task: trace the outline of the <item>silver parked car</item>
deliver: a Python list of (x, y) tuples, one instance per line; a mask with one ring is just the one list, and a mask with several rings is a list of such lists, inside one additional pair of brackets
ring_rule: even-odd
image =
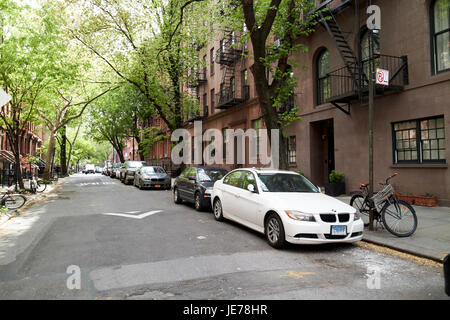
[(171, 189), (171, 180), (169, 176), (165, 170), (161, 167), (155, 166), (144, 166), (146, 167), (139, 168), (136, 172), (134, 176), (134, 186), (140, 187), (138, 189), (149, 188), (153, 188), (169, 190)]
[(144, 166), (146, 166), (146, 162), (144, 161), (125, 161), (121, 169), (120, 170), (120, 180), (125, 184), (129, 184), (133, 182), (134, 181), (134, 177), (136, 170)]

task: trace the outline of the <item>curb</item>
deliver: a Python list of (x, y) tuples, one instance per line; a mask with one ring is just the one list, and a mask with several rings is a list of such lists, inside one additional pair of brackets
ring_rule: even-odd
[(366, 239), (362, 239), (361, 241), (379, 246), (383, 247), (400, 252), (404, 253), (421, 258), (433, 261), (438, 263), (443, 264), (443, 259), (441, 259), (431, 256), (406, 249), (399, 248), (394, 246), (390, 245), (377, 241)]
[(41, 197), (32, 199), (32, 200), (26, 202), (23, 206), (16, 210), (9, 213), (4, 214), (8, 217), (6, 218), (1, 218), (0, 221), (0, 226), (2, 225), (11, 219), (17, 216), (33, 204), (36, 203), (46, 200), (46, 195), (49, 194), (56, 192), (59, 188), (60, 184), (64, 181), (61, 177), (56, 184), (53, 184), (54, 188), (50, 191), (47, 193), (43, 193)]

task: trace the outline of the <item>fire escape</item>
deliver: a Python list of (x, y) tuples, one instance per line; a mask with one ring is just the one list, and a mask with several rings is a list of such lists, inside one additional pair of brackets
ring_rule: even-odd
[(216, 94), (215, 101), (215, 109), (226, 109), (244, 102), (249, 99), (249, 86), (242, 86), (242, 88), (238, 88), (236, 84), (236, 62), (242, 58), (242, 50), (239, 46), (235, 33), (225, 29), (225, 35), (220, 44), (220, 48), (216, 52), (215, 60), (219, 65), (223, 66), (222, 77), (219, 93)]
[[(187, 85), (189, 89), (190, 95), (195, 99), (200, 102), (199, 92), (199, 88), (207, 83), (207, 74), (206, 67), (201, 70), (190, 75), (190, 79), (188, 81)], [(202, 120), (208, 117), (208, 106), (206, 105), (199, 109), (192, 111), (190, 111), (187, 117), (187, 122), (192, 122)]]
[[(375, 68), (389, 70), (390, 75), (389, 86), (376, 85), (376, 94), (381, 95), (386, 92), (403, 90), (405, 85), (408, 85), (408, 62), (406, 56), (399, 57), (380, 54), (379, 52), (373, 52), (371, 58), (361, 59), (361, 53), (356, 54), (350, 45), (345, 34), (337, 22), (335, 16), (350, 6), (354, 6), (356, 12), (356, 16), (359, 22), (359, 3), (362, 0), (347, 0), (342, 2), (338, 5), (324, 12), (319, 12), (320, 23), (325, 28), (332, 39), (336, 48), (338, 51), (343, 63), (342, 67), (330, 72), (328, 76), (330, 85), (327, 101), (348, 115), (350, 115), (350, 107), (352, 102), (359, 100), (360, 104), (364, 106), (364, 100), (368, 95), (368, 69), (371, 61)], [(332, 1), (327, 1), (316, 9), (320, 9)]]

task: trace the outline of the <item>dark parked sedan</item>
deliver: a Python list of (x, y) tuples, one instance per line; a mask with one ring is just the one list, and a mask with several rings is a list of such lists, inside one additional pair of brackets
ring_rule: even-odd
[(136, 170), (134, 177), (134, 185), (141, 189), (150, 187), (151, 188), (164, 189), (168, 190), (171, 189), (171, 180), (167, 173), (162, 167), (154, 166), (146, 166), (140, 168)]
[(174, 202), (178, 204), (182, 203), (183, 200), (194, 203), (196, 211), (200, 211), (211, 206), (210, 201), (210, 194), (215, 181), (220, 180), (228, 171), (222, 168), (206, 167), (189, 167), (184, 170), (179, 177), (176, 178), (174, 186)]

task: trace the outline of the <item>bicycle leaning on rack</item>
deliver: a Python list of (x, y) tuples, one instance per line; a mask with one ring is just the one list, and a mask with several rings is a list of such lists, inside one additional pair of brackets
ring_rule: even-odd
[(20, 194), (13, 194), (9, 192), (7, 192), (3, 194), (3, 195), (0, 199), (0, 204), (10, 210), (13, 210), (18, 209), (24, 205), (26, 201), (26, 197)]
[(30, 181), (30, 189), (32, 193), (40, 192), (38, 193), (45, 191), (47, 185), (44, 181), (40, 179), (36, 179), (36, 177), (33, 177)]
[(387, 178), (385, 183), (380, 183), (383, 187), (383, 189), (372, 197), (369, 197), (369, 183), (361, 183), (360, 186), (361, 192), (352, 196), (350, 205), (357, 209), (360, 213), (365, 226), (368, 226), (370, 221), (370, 210), (373, 209), (373, 216), (374, 220), (377, 224), (385, 227), (389, 232), (398, 237), (409, 237), (415, 232), (418, 222), (414, 208), (404, 201), (399, 200), (395, 197), (393, 188), (389, 181), (398, 174), (395, 174)]

